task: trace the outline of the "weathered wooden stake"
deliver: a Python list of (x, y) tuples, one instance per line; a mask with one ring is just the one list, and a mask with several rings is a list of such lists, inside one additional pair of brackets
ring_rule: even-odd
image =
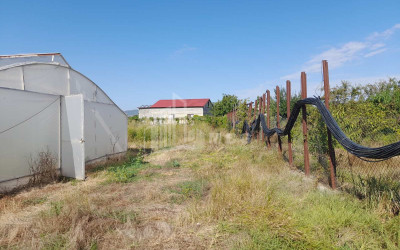
[[(262, 113), (264, 116), (265, 112), (265, 108), (266, 94), (264, 93), (262, 97)], [(263, 129), (262, 132), (262, 140), (264, 143), (265, 139), (265, 134), (263, 133)]]
[[(310, 172), (309, 151), (308, 146), (308, 142), (307, 121), (307, 115), (306, 108), (304, 105), (302, 108), (302, 119), (303, 135), (304, 155), (304, 164), (305, 172), (306, 176), (309, 176)], [(301, 72), (301, 95), (302, 99), (308, 98), (307, 97), (307, 85), (306, 74), (305, 72)]]
[[(290, 106), (291, 98), (291, 83), (288, 79), (286, 82), (287, 106), (287, 119), (289, 119), (291, 110)], [(292, 142), (291, 133), (289, 133), (288, 136), (288, 149), (289, 165), (292, 166), (293, 164), (292, 144)]]
[(258, 100), (257, 98), (254, 103), (254, 110), (253, 117), (255, 118), (257, 114), (257, 110)]
[[(271, 91), (267, 90), (267, 126), (270, 130), (270, 92)], [(271, 144), (270, 139), (271, 138), (267, 137), (267, 144), (268, 148), (271, 148)]]
[[(280, 100), (280, 90), (278, 86), (276, 86), (276, 95), (277, 111), (277, 128), (280, 128), (280, 119), (279, 115), (280, 116), (279, 112)], [(278, 150), (281, 155), (282, 153), (282, 143), (281, 138), (278, 134)]]
[[(328, 128), (327, 130), (328, 140), (329, 159), (330, 171), (330, 183), (332, 188), (336, 190), (336, 162), (335, 153), (332, 142), (332, 137), (331, 133)], [(325, 60), (322, 61), (323, 69), (324, 88), (325, 100), (325, 105), (328, 110), (329, 110), (330, 90), (329, 81), (328, 62)]]
[[(262, 110), (262, 97), (260, 97), (259, 100), (259, 104), (258, 115), (260, 115)], [(258, 138), (261, 142), (262, 138), (262, 133), (263, 133), (261, 125), (260, 126), (260, 127), (258, 135)]]
[[(254, 106), (254, 112), (253, 119), (256, 119), (257, 115), (258, 101), (258, 99), (256, 99), (254, 103), (255, 103)], [(257, 138), (258, 140), (258, 135), (257, 131), (254, 131), (253, 136), (252, 134), (252, 138), (255, 138), (255, 133), (257, 133)]]

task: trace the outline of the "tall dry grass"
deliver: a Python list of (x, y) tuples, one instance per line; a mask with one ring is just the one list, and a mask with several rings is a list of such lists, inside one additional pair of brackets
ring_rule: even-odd
[[(276, 153), (276, 148), (268, 150), (263, 143), (257, 142), (247, 145), (245, 140), (209, 128), (209, 137), (186, 144), (178, 140), (177, 146), (163, 147), (138, 160), (116, 164), (111, 167), (101, 166), (92, 170), (86, 182), (69, 181), (64, 183), (58, 183), (0, 199), (0, 247), (22, 249), (50, 248), (87, 249), (125, 249), (129, 248), (150, 249), (179, 249), (183, 248), (198, 249), (214, 248), (219, 249), (235, 248), (248, 249), (361, 249), (399, 248), (400, 239), (399, 218), (383, 212), (381, 209), (368, 206), (367, 202), (345, 193), (333, 191), (319, 183), (317, 178), (306, 178), (302, 172), (288, 166), (283, 157)], [(123, 176), (124, 182), (114, 178), (116, 173)]]

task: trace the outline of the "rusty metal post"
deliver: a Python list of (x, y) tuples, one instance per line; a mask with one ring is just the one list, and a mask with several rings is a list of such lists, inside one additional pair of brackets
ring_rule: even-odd
[[(291, 110), (290, 106), (291, 98), (291, 83), (288, 79), (286, 82), (287, 106), (287, 119), (289, 120)], [(292, 144), (292, 142), (291, 133), (289, 133), (288, 136), (288, 151), (289, 165), (292, 166), (293, 164)]]
[[(261, 113), (262, 107), (262, 97), (259, 98), (259, 102), (258, 115), (262, 114)], [(262, 133), (263, 133), (261, 125), (260, 126), (260, 127), (258, 135), (258, 138), (261, 142), (262, 138)]]
[[(254, 117), (253, 115), (254, 121), (257, 117), (257, 112), (258, 100), (256, 97), (256, 100), (254, 102)], [(254, 139), (255, 137), (256, 132), (257, 134), (257, 138), (255, 139), (258, 139), (258, 135), (257, 131), (254, 131), (253, 135), (252, 135)]]
[(232, 120), (231, 118), (232, 122), (233, 131), (237, 131), (235, 129), (236, 118), (235, 120), (236, 106), (236, 105), (235, 103), (232, 113)]
[[(332, 188), (336, 190), (336, 162), (335, 153), (332, 142), (332, 137), (331, 132), (327, 129), (329, 157), (330, 173), (330, 183)], [(330, 91), (329, 80), (328, 62), (325, 60), (322, 61), (323, 69), (324, 89), (325, 101), (325, 105), (328, 110), (329, 110)]]
[(253, 115), (254, 113), (253, 117), (255, 118), (257, 114), (257, 110), (258, 100), (256, 99), (254, 103), (254, 111)]
[[(304, 155), (304, 167), (306, 176), (309, 176), (310, 172), (309, 150), (308, 147), (308, 138), (307, 123), (307, 119), (306, 108), (304, 105), (302, 108), (302, 119), (303, 135)], [(301, 72), (301, 98), (303, 99), (307, 98), (307, 85), (306, 74), (305, 72)]]
[[(280, 126), (280, 119), (279, 114), (280, 98), (280, 90), (278, 86), (276, 86), (276, 95), (277, 111), (277, 127), (279, 130)], [(282, 153), (282, 143), (281, 138), (278, 134), (278, 150), (281, 155)]]
[[(262, 113), (264, 116), (265, 112), (265, 108), (266, 94), (264, 93), (262, 97)], [(262, 129), (262, 140), (264, 143), (265, 139), (265, 135)], [(265, 117), (264, 118), (265, 120)]]
[[(267, 126), (269, 130), (270, 128), (270, 92), (271, 91), (267, 90), (267, 117)], [(268, 148), (271, 148), (271, 144), (270, 139), (271, 138), (267, 137), (267, 144)]]

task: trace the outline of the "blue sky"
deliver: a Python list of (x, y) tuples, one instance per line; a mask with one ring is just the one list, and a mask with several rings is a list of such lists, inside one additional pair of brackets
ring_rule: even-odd
[(300, 72), (306, 70), (308, 77), (308, 95), (320, 95), (318, 88), (321, 84), (321, 59), (328, 59), (332, 86), (345, 79), (362, 84), (391, 76), (400, 77), (400, 1), (203, 1), (36, 1), (0, 0), (0, 54), (61, 52), (71, 66), (95, 81), (123, 109), (132, 109), (143, 104), (152, 104), (159, 99), (182, 98), (210, 98), (214, 101), (220, 99), (223, 93), (235, 94), (242, 98), (252, 98), (268, 89), (272, 89), (277, 85), (284, 86), (287, 79), (291, 80), (294, 91), (299, 89)]

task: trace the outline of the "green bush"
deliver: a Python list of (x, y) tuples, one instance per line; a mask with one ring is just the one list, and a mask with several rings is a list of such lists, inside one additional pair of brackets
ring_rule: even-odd
[(199, 116), (195, 115), (192, 119), (195, 123), (205, 122), (206, 123), (214, 128), (218, 128), (229, 129), (229, 124), (226, 116), (208, 116), (210, 115), (203, 116)]
[(136, 157), (133, 157), (126, 162), (126, 163), (108, 168), (107, 171), (109, 179), (108, 182), (126, 183), (134, 181), (139, 172), (143, 168), (145, 164), (141, 155), (140, 155)]

